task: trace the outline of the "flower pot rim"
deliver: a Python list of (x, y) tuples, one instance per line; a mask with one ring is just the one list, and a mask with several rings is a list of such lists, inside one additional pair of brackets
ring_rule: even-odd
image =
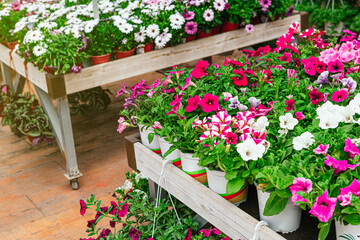
[(111, 55), (111, 53), (108, 53), (108, 54), (96, 56), (91, 56), (91, 58), (99, 58)]
[(133, 49), (126, 51), (120, 51), (116, 49), (115, 50), (116, 52), (121, 53), (130, 52), (135, 51), (137, 47), (134, 47)]

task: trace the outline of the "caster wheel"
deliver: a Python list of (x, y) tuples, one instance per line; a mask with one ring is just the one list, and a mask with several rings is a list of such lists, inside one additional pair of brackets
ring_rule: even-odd
[(79, 188), (79, 183), (77, 179), (75, 180), (70, 181), (70, 184), (73, 190), (78, 190)]

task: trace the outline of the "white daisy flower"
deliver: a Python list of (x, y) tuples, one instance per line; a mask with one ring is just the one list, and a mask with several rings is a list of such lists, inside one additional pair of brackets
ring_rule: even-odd
[(214, 9), (218, 11), (223, 11), (225, 9), (225, 5), (226, 3), (222, 0), (215, 0), (213, 4), (214, 5)]
[(33, 54), (38, 57), (45, 53), (47, 51), (46, 48), (45, 48), (41, 46), (38, 45), (34, 47), (33, 50)]
[(185, 19), (184, 18), (181, 14), (177, 13), (174, 13), (176, 14), (171, 15), (169, 19), (170, 19), (170, 24), (173, 29), (181, 29), (183, 24), (185, 23)]
[(155, 24), (152, 24), (148, 26), (145, 32), (147, 36), (154, 39), (155, 38), (160, 34), (160, 30), (159, 26)]
[(210, 22), (214, 19), (214, 11), (212, 9), (208, 9), (204, 11), (203, 17), (205, 21)]
[(145, 31), (145, 27), (143, 26), (141, 26), (140, 29), (140, 31), (134, 34), (135, 40), (137, 42), (144, 42), (146, 37)]
[(133, 31), (133, 26), (131, 24), (127, 23), (123, 24), (120, 28), (119, 26), (119, 30), (123, 33), (127, 34)]

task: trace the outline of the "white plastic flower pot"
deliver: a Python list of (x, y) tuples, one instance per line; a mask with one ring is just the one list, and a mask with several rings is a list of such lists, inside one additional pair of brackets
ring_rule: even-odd
[(360, 225), (353, 225), (349, 224), (345, 226), (346, 225), (341, 224), (340, 221), (335, 221), (336, 233), (336, 239), (339, 240), (360, 240)]
[(270, 192), (262, 192), (262, 190), (257, 190), (258, 200), (259, 205), (260, 221), (266, 221), (271, 229), (277, 232), (286, 233), (290, 233), (297, 230), (300, 226), (301, 218), (301, 213), (302, 213), (301, 209), (293, 204), (290, 198), (289, 198), (286, 206), (284, 210), (280, 213), (276, 215), (270, 216), (264, 216), (263, 214), (265, 207), (265, 205), (270, 195)]
[(140, 135), (143, 146), (144, 145), (150, 149), (154, 152), (158, 154), (161, 154), (161, 151), (159, 143), (159, 136), (157, 135), (155, 135), (152, 142), (150, 144), (148, 137), (150, 133), (154, 133), (154, 131), (152, 127), (144, 127), (144, 125), (143, 124), (139, 124)]
[(183, 171), (200, 182), (205, 185), (208, 185), (206, 169), (198, 165), (199, 159), (200, 158), (195, 158), (193, 157), (193, 153), (186, 153), (180, 152), (181, 162)]
[(216, 170), (210, 170), (206, 168), (207, 175), (209, 188), (211, 189), (230, 202), (238, 206), (241, 203), (246, 201), (248, 193), (248, 184), (246, 180), (244, 184), (241, 188), (241, 190), (235, 193), (231, 194), (227, 194), (226, 189), (227, 183), (229, 182), (225, 178), (226, 173), (222, 171)]
[[(177, 167), (181, 169), (182, 168), (181, 165), (180, 151), (177, 149), (172, 152), (172, 153), (167, 156), (166, 156), (164, 160), (172, 160), (173, 164)], [(161, 151), (163, 155), (170, 149), (173, 145), (167, 141), (166, 141), (164, 137), (159, 137), (159, 142)]]

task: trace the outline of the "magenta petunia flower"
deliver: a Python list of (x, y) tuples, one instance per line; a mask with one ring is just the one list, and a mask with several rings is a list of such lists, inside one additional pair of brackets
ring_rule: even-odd
[(194, 35), (196, 34), (198, 30), (198, 26), (195, 22), (191, 21), (186, 23), (184, 28), (186, 33), (189, 35)]
[(220, 231), (216, 228), (212, 228), (214, 229), (204, 229), (200, 230), (200, 231), (204, 237), (209, 237), (213, 234), (215, 235), (219, 235), (220, 233)]
[(322, 92), (318, 92), (317, 89), (314, 89), (310, 91), (309, 94), (310, 99), (312, 104), (316, 105), (318, 102), (322, 102), (323, 100), (324, 94)]
[(330, 72), (334, 73), (338, 72), (342, 72), (344, 69), (344, 65), (340, 60), (336, 59), (335, 61), (330, 61), (328, 64), (328, 69), (326, 69)]
[(197, 109), (200, 102), (200, 97), (197, 95), (193, 96), (195, 97), (189, 98), (188, 102), (188, 106), (185, 107), (186, 112), (192, 112), (196, 110)]
[(320, 74), (325, 71), (327, 66), (326, 65), (326, 64), (320, 61), (317, 61), (315, 64), (315, 68), (317, 72), (318, 73)]
[(248, 84), (247, 80), (247, 76), (245, 74), (243, 70), (238, 70), (237, 69), (233, 70), (234, 73), (240, 76), (232, 77), (233, 81), (236, 86), (247, 86)]
[(207, 74), (207, 69), (209, 65), (210, 64), (206, 61), (201, 61), (203, 60), (199, 61), (198, 61), (195, 67), (196, 68), (192, 70), (191, 75), (196, 79), (202, 78), (203, 76), (207, 76), (208, 72)]
[(192, 76), (190, 73), (190, 75), (187, 79), (186, 77), (186, 81), (184, 85), (181, 89), (182, 91), (186, 90), (189, 86), (197, 87), (194, 82), (191, 81)]
[(353, 194), (357, 196), (358, 197), (360, 197), (360, 183), (356, 180), (358, 179), (354, 179), (352, 183), (348, 186), (344, 188), (340, 188), (340, 193), (338, 197), (338, 198), (341, 202), (340, 205), (345, 206), (352, 204), (351, 199), (351, 198)]
[(301, 112), (295, 112), (295, 115), (296, 119), (300, 121), (301, 120), (305, 119), (305, 117), (303, 113)]
[(324, 162), (326, 165), (331, 167), (334, 168), (334, 174), (336, 174), (340, 172), (346, 171), (348, 169), (354, 170), (356, 167), (360, 165), (360, 163), (354, 165), (348, 164), (347, 160), (338, 160), (328, 155), (327, 154), (326, 159)]
[(254, 25), (250, 24), (247, 24), (245, 27), (245, 31), (248, 33), (252, 33), (254, 30)]
[(139, 240), (142, 234), (142, 233), (133, 227), (129, 230), (129, 234), (130, 240)]
[(202, 107), (204, 112), (210, 112), (218, 110), (219, 106), (219, 100), (218, 96), (212, 95), (211, 93), (207, 93), (200, 102), (200, 104)]
[(122, 87), (118, 92), (116, 96), (117, 97), (118, 97), (123, 94), (125, 94), (123, 93), (129, 94), (128, 90), (127, 92), (125, 87), (126, 85), (126, 83), (124, 83)]
[(317, 72), (316, 69), (315, 65), (313, 63), (309, 63), (305, 65), (304, 64), (304, 69), (306, 73), (312, 76), (315, 76)]
[(87, 207), (85, 201), (81, 200), (80, 201), (80, 214), (83, 216), (86, 212)]
[(312, 182), (310, 179), (306, 179), (302, 177), (298, 177), (300, 178), (295, 178), (293, 181), (293, 183), (289, 188), (292, 194), (292, 201), (294, 205), (300, 205), (296, 203), (298, 202), (307, 202), (307, 200), (303, 198), (298, 194), (296, 193), (300, 192), (304, 192), (309, 193), (312, 191)]
[(285, 52), (284, 51), (283, 56), (280, 57), (280, 61), (284, 61), (285, 62), (290, 63), (292, 59), (292, 54), (290, 53)]
[(235, 145), (237, 144), (238, 136), (235, 134), (231, 132), (229, 132), (225, 135), (226, 139), (226, 143), (228, 144)]
[(117, 215), (119, 218), (124, 217), (127, 215), (130, 204), (124, 203), (124, 205), (120, 208), (122, 209), (117, 211)]
[(117, 131), (120, 133), (122, 133), (129, 125), (123, 117), (120, 117), (118, 120), (119, 125)]
[(359, 155), (360, 157), (360, 152), (357, 146), (352, 142), (350, 138), (348, 138), (345, 140), (345, 144), (344, 151), (349, 153), (349, 158), (354, 159), (355, 155)]
[(337, 102), (341, 102), (343, 101), (349, 96), (346, 90), (344, 89), (336, 91), (332, 94), (331, 99), (332, 101)]
[(269, 8), (271, 6), (272, 2), (271, 0), (260, 0), (260, 5), (264, 8)]
[(114, 215), (116, 214), (118, 205), (117, 204), (116, 202), (112, 201), (111, 202), (112, 209), (109, 213), (109, 214)]
[(313, 149), (313, 151), (314, 153), (319, 155), (321, 154), (326, 155), (329, 148), (329, 144), (326, 145), (320, 144), (319, 145), (317, 148)]
[(316, 198), (316, 200), (309, 213), (318, 218), (320, 221), (325, 223), (329, 221), (332, 217), (336, 206), (337, 200), (336, 198), (329, 198), (328, 194), (328, 190), (326, 189), (324, 193), (320, 196)]
[(287, 69), (287, 73), (288, 79), (289, 79), (293, 77), (295, 79), (299, 78), (298, 77), (298, 72), (296, 70), (292, 69)]
[(286, 105), (287, 105), (285, 109), (287, 110), (284, 112), (286, 112), (294, 110), (294, 106), (295, 102), (293, 99), (288, 99), (290, 100), (286, 100)]

